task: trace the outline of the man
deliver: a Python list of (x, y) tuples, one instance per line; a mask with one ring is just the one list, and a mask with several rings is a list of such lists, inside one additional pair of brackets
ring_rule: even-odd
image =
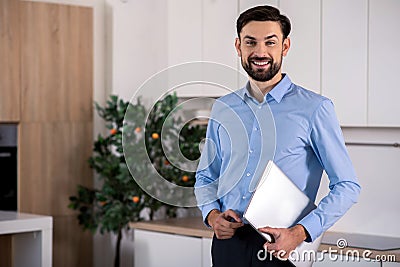
[[(285, 251), (284, 258), (303, 241), (310, 242), (317, 238), (340, 218), (357, 200), (360, 190), (355, 173), (348, 155), (332, 102), (328, 99), (305, 89), (291, 82), (289, 75), (281, 73), (282, 58), (288, 54), (291, 43), (289, 36), (291, 28), (290, 21), (275, 8), (270, 6), (258, 6), (243, 12), (237, 20), (237, 35), (235, 46), (243, 67), (249, 77), (249, 81), (244, 88), (220, 98), (214, 105), (207, 131), (207, 139), (196, 176), (195, 192), (205, 223), (213, 228), (214, 234), (212, 249), (213, 267), (236, 266), (293, 266), (289, 261), (281, 261), (273, 257), (271, 261), (258, 259), (257, 253), (265, 244), (267, 251)], [(276, 140), (272, 159), (293, 182), (314, 202), (324, 169), (330, 180), (330, 192), (318, 205), (316, 209), (302, 219), (297, 225), (286, 229), (266, 227), (258, 230), (274, 235), (275, 243), (268, 243), (241, 218), (251, 198), (253, 179), (265, 169), (268, 155), (264, 152), (272, 146), (268, 142)], [(263, 117), (268, 117), (271, 112), (275, 126), (276, 138), (271, 138), (272, 134), (260, 135)], [(244, 135), (248, 139), (241, 142), (247, 144), (246, 152), (235, 147), (243, 145), (236, 140), (241, 140)], [(239, 138), (238, 120), (242, 126), (244, 134)], [(236, 116), (236, 121), (228, 119)]]

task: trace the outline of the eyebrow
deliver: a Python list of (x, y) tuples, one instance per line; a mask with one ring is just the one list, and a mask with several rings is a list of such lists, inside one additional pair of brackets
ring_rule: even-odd
[[(272, 39), (273, 38), (277, 38), (278, 40), (278, 36), (276, 34), (272, 34), (270, 35), (265, 37), (264, 40)], [(254, 37), (249, 35), (245, 35), (243, 38), (243, 39), (247, 39), (256, 40), (256, 38)]]

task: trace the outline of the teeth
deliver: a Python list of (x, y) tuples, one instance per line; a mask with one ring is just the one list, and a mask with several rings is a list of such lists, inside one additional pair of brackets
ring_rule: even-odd
[(253, 63), (260, 66), (266, 65), (270, 62), (267, 61), (263, 62), (259, 62), (253, 61)]

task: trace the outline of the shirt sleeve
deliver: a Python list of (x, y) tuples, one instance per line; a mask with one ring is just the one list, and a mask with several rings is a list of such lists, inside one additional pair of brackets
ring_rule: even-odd
[(221, 151), (218, 132), (220, 126), (219, 123), (212, 119), (213, 115), (213, 111), (212, 110), (210, 121), (209, 119), (207, 130), (205, 143), (201, 153), (199, 165), (196, 174), (195, 193), (198, 206), (202, 213), (202, 216), (205, 224), (209, 227), (209, 225), (206, 219), (210, 211), (214, 209), (220, 210), (220, 203), (218, 199), (218, 179), (220, 175), (221, 167)]
[(329, 193), (320, 202), (315, 210), (302, 219), (299, 223), (305, 227), (311, 237), (306, 241), (310, 242), (317, 238), (343, 216), (352, 205), (356, 203), (361, 189), (345, 145), (343, 136), (335, 113), (333, 104), (330, 100), (326, 99), (321, 104), (314, 114), (310, 129), (310, 143), (313, 150), (327, 174), (329, 178)]

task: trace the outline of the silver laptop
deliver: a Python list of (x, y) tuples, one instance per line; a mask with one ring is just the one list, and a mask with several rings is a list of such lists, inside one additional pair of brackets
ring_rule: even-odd
[[(244, 214), (244, 218), (258, 231), (258, 229), (267, 226), (279, 228), (285, 228), (293, 226), (297, 223), (306, 215), (316, 207), (303, 192), (281, 171), (279, 167), (275, 165), (273, 161), (269, 161)], [(274, 242), (273, 236), (268, 234), (259, 232), (268, 242)]]

